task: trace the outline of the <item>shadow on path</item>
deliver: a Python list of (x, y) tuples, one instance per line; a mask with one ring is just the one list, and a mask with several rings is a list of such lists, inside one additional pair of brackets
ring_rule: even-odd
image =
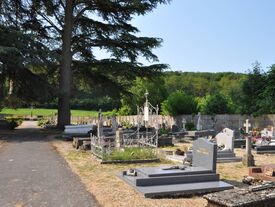
[(32, 125), (35, 123), (24, 123), (22, 126), (15, 130), (4, 134), (0, 134), (7, 142), (0, 150), (0, 207), (12, 207), (16, 206), (33, 207), (89, 207), (98, 206), (98, 204), (94, 197), (89, 193), (81, 182), (78, 176), (73, 173), (64, 159), (56, 152), (47, 136), (49, 133)]
[(45, 129), (38, 126), (37, 125), (37, 121), (24, 121), (20, 126), (13, 130), (0, 130), (0, 139), (5, 141), (8, 142), (27, 142), (31, 141), (40, 142), (48, 142), (49, 140), (47, 137), (50, 135), (58, 135), (62, 133), (62, 131), (58, 130), (50, 129), (52, 130)]

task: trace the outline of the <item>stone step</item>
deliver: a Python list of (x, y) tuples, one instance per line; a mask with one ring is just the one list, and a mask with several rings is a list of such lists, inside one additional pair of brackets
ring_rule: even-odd
[(219, 174), (205, 174), (201, 175), (187, 175), (181, 176), (157, 177), (143, 178), (139, 178), (135, 179), (135, 185), (138, 186), (147, 186), (164, 185), (181, 184), (188, 183), (203, 182), (214, 181), (218, 181), (219, 179)]
[(231, 189), (233, 188), (233, 186), (222, 181), (213, 181), (209, 182), (200, 182), (184, 184), (165, 185), (151, 186), (136, 186), (137, 190), (144, 194), (145, 197), (148, 198), (160, 197), (175, 196), (189, 195), (206, 193), (210, 192), (214, 192)]
[(185, 175), (202, 174), (210, 174), (214, 172), (212, 170), (201, 167), (187, 167), (186, 169), (182, 170), (181, 169), (165, 170), (164, 169), (172, 166), (163, 166), (159, 168), (155, 167), (140, 168), (136, 169), (139, 176), (146, 177), (152, 177), (171, 176), (176, 176)]

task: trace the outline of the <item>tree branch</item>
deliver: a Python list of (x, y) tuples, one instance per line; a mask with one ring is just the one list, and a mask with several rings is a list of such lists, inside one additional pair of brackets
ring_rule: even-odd
[(54, 28), (55, 28), (58, 33), (62, 34), (62, 30), (57, 27), (52, 21), (40, 12), (36, 10), (35, 10), (37, 14), (38, 14), (46, 21)]

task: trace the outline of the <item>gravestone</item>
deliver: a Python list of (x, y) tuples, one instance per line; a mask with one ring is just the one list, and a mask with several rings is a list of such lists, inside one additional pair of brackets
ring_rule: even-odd
[(224, 145), (224, 149), (233, 151), (234, 149), (234, 140), (233, 142), (234, 135), (234, 131), (228, 128), (224, 128), (221, 132), (216, 135), (216, 140), (218, 147)]
[(233, 188), (233, 186), (219, 180), (219, 174), (216, 174), (216, 167), (217, 145), (205, 139), (199, 139), (194, 142), (194, 161), (192, 166), (170, 166), (152, 167), (148, 167), (133, 169), (127, 171), (123, 171), (120, 177), (126, 182), (134, 187), (139, 191), (144, 194), (145, 197), (161, 197), (196, 194), (219, 191)]
[(261, 131), (261, 135), (262, 141), (260, 144), (256, 144), (255, 149), (257, 154), (274, 154), (275, 152), (275, 139), (274, 131), (273, 127), (270, 126)]
[(118, 124), (115, 116), (112, 116), (111, 121), (111, 123), (113, 131), (116, 131), (118, 128)]
[(234, 152), (234, 131), (228, 128), (224, 128), (221, 132), (216, 135), (216, 142), (219, 148), (223, 147), (223, 149), (219, 149), (217, 155), (218, 159), (218, 162), (235, 162), (242, 161), (242, 158), (240, 157), (236, 157), (235, 153)]

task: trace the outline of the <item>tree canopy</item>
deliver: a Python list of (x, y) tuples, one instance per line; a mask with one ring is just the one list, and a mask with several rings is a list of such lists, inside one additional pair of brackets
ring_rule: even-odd
[[(70, 123), (70, 109), (71, 91), (73, 80), (72, 73), (76, 77), (86, 81), (94, 86), (99, 87), (106, 93), (114, 93), (118, 91), (124, 91), (130, 80), (134, 80), (138, 76), (148, 76), (159, 72), (168, 66), (161, 64), (157, 64), (145, 66), (138, 62), (137, 58), (141, 56), (150, 61), (154, 62), (158, 61), (157, 56), (152, 53), (152, 49), (160, 46), (162, 40), (158, 38), (136, 36), (139, 30), (130, 23), (134, 15), (144, 15), (156, 8), (158, 4), (164, 4), (169, 3), (169, 0), (140, 0), (142, 1), (130, 0), (117, 1), (109, 0), (65, 0), (44, 0), (40, 1), (32, 0), (5, 0), (1, 2), (1, 23), (7, 25), (11, 25), (21, 29), (24, 32), (32, 34), (45, 45), (57, 53), (59, 65), (59, 99), (58, 122), (60, 127)], [(95, 47), (105, 51), (111, 57), (107, 59), (98, 59), (94, 53)]]

